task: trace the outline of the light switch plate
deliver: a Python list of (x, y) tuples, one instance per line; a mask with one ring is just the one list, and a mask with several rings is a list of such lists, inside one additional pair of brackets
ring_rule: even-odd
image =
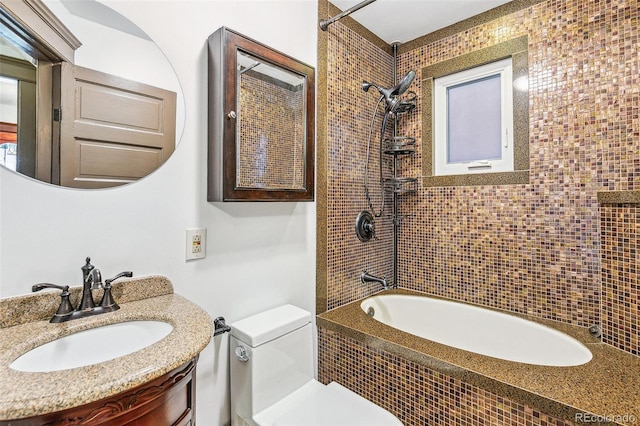
[(206, 257), (206, 228), (188, 228), (186, 231), (186, 260), (200, 259)]

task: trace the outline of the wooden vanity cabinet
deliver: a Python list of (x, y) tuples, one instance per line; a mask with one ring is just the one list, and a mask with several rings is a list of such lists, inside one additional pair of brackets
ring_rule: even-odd
[(22, 426), (27, 425), (43, 425), (52, 426), (75, 425), (128, 426), (195, 426), (195, 414), (196, 372), (197, 356), (190, 361), (170, 372), (154, 380), (127, 391), (105, 399), (74, 408), (30, 418), (8, 421), (0, 421), (0, 425)]

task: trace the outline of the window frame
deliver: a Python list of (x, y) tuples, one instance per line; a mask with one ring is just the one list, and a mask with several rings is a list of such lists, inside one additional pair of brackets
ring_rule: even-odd
[[(524, 35), (519, 37), (479, 50), (452, 58), (423, 68), (421, 85), (422, 97), (422, 157), (423, 183), (425, 187), (524, 184), (529, 184), (529, 92), (527, 88), (522, 89), (517, 83), (528, 80), (528, 37)], [(434, 79), (508, 58), (512, 58), (513, 106), (513, 127), (512, 138), (514, 171), (495, 172), (490, 169), (479, 169), (479, 173), (471, 173), (451, 175), (434, 175)]]
[[(477, 173), (513, 171), (514, 164), (513, 151), (513, 103), (512, 58), (507, 58), (434, 79), (434, 174), (439, 176)], [(448, 90), (454, 87), (481, 81), (498, 75), (500, 80), (500, 141), (501, 154), (499, 159), (491, 158), (480, 158), (476, 161), (454, 162), (449, 161), (450, 144), (449, 135), (450, 128), (449, 113), (450, 112)]]

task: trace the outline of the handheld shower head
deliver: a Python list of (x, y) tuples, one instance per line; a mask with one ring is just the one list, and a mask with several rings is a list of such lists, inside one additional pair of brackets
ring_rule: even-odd
[(363, 91), (367, 92), (372, 87), (376, 88), (386, 101), (387, 107), (387, 111), (394, 112), (399, 103), (399, 98), (409, 87), (413, 81), (416, 75), (415, 71), (412, 70), (407, 73), (395, 87), (389, 88), (382, 88), (376, 84), (371, 82), (363, 81), (362, 86)]
[(400, 96), (405, 93), (414, 80), (416, 74), (414, 70), (410, 70), (402, 79), (394, 89), (391, 93), (392, 96)]

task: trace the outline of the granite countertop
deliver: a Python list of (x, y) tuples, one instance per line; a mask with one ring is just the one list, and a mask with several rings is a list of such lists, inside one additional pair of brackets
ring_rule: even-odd
[[(0, 420), (19, 419), (67, 409), (115, 395), (155, 379), (184, 364), (199, 354), (211, 340), (214, 329), (211, 317), (199, 306), (174, 293), (172, 284), (167, 278), (160, 276), (118, 280), (113, 286), (114, 298), (121, 308), (113, 312), (56, 324), (48, 322), (60, 302), (59, 291), (44, 292), (0, 300)], [(112, 360), (97, 364), (73, 369), (42, 373), (22, 372), (10, 369), (9, 365), (18, 357), (31, 349), (60, 337), (95, 327), (133, 320), (156, 320), (170, 323), (174, 328), (169, 335), (154, 344), (134, 353)], [(81, 288), (72, 288), (72, 301), (76, 307)]]
[[(360, 308), (360, 300), (318, 315), (317, 326), (338, 332), (373, 348), (383, 350), (518, 402), (529, 405), (551, 415), (573, 421), (577, 413), (587, 413), (598, 416), (635, 415), (635, 422), (605, 422), (597, 424), (637, 424), (640, 420), (640, 358), (610, 346), (591, 336), (585, 327), (579, 327), (529, 316), (515, 315), (561, 331), (577, 339), (587, 346), (593, 355), (592, 360), (585, 364), (571, 367), (558, 367), (540, 366), (507, 361), (458, 349), (421, 338), (393, 328), (371, 318)], [(415, 291), (398, 289), (386, 291), (378, 294), (411, 294), (432, 297)]]

